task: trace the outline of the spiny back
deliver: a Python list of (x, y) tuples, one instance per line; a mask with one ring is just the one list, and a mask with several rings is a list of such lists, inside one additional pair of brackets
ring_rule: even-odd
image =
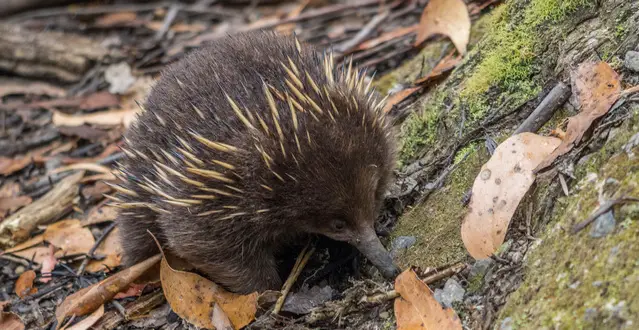
[(327, 214), (347, 217), (366, 208), (360, 204), (380, 203), (394, 164), (394, 147), (389, 126), (381, 110), (381, 102), (364, 82), (364, 75), (349, 66), (334, 69), (331, 55), (322, 55), (294, 39), (264, 32), (229, 37), (194, 52), (167, 70), (152, 91), (137, 121), (126, 134), (126, 158), (120, 166), (121, 176), (125, 182), (114, 197), (115, 205), (133, 212), (142, 207), (166, 215), (215, 234), (259, 235), (273, 238), (297, 228), (291, 219), (318, 218)]

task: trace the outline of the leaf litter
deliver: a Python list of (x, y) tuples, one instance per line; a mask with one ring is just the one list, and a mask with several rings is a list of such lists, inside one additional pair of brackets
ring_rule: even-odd
[(439, 34), (445, 35), (449, 37), (457, 49), (460, 54), (465, 54), (470, 37), (471, 22), (466, 4), (461, 0), (430, 0), (428, 3), (421, 16), (415, 45), (419, 45), (432, 35)]

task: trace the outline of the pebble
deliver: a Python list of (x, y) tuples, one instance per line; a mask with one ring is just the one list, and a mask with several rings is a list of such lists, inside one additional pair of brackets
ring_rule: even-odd
[(454, 279), (450, 277), (445, 284), (444, 289), (436, 289), (434, 293), (434, 298), (441, 304), (445, 307), (452, 307), (453, 303), (462, 301), (465, 293), (465, 291), (459, 283)]
[(637, 72), (639, 72), (639, 51), (628, 51), (625, 56), (624, 62), (624, 66), (628, 69)]
[(590, 233), (590, 236), (594, 238), (600, 238), (606, 236), (614, 230), (616, 223), (612, 210), (611, 210), (599, 216), (593, 223)]
[(16, 267), (14, 271), (16, 275), (20, 275), (21, 274), (25, 271), (25, 267), (21, 265), (20, 265)]
[(125, 62), (121, 62), (119, 63), (110, 65), (105, 71), (104, 74), (105, 80), (110, 84), (109, 88), (109, 92), (115, 94), (121, 94), (127, 91), (128, 89), (136, 80), (132, 75), (130, 66)]
[(393, 258), (399, 253), (415, 244), (416, 242), (416, 237), (414, 236), (399, 236), (392, 241), (390, 254)]
[(501, 322), (499, 330), (512, 330), (513, 328), (513, 321), (511, 317), (507, 317)]
[(384, 311), (379, 314), (380, 319), (381, 318), (384, 319), (388, 319), (390, 316), (389, 312), (385, 311)]
[(322, 287), (314, 286), (311, 289), (304, 288), (298, 292), (292, 293), (288, 295), (282, 308), (282, 311), (289, 312), (301, 315), (309, 313), (312, 309), (317, 307), (332, 298), (334, 294), (334, 290), (329, 286)]

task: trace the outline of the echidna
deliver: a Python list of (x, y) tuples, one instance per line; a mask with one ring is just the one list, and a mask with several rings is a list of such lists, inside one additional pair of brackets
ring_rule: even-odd
[(270, 32), (254, 32), (225, 38), (191, 53), (165, 71), (150, 93), (141, 113), (125, 135), (125, 158), (118, 167), (123, 185), (115, 186), (114, 205), (122, 208), (117, 219), (127, 266), (159, 253), (147, 230), (151, 231), (167, 250), (192, 264), (207, 277), (231, 291), (241, 293), (280, 288), (281, 282), (274, 255), (291, 244), (316, 234), (347, 242), (358, 248), (386, 277), (393, 278), (398, 271), (376, 234), (374, 225), (395, 165), (395, 148), (389, 124), (384, 117), (378, 97), (364, 81), (365, 75), (349, 66), (334, 69), (332, 55), (323, 54), (291, 37), (279, 36)]

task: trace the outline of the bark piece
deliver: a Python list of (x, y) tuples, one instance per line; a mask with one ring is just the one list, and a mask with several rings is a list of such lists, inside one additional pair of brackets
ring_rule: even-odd
[(79, 188), (77, 184), (84, 175), (83, 171), (65, 178), (61, 181), (48, 193), (38, 200), (23, 208), (0, 223), (0, 248), (7, 248), (12, 246), (27, 239), (30, 233), (39, 225), (45, 224), (63, 215), (68, 211), (72, 204), (73, 199), (78, 196)]
[(52, 31), (34, 31), (25, 29), (17, 25), (7, 24), (0, 24), (0, 69), (8, 71), (20, 76), (57, 79), (64, 82), (77, 82), (96, 63), (107, 57), (106, 55), (117, 56), (116, 52), (111, 52), (96, 41), (77, 35)]

